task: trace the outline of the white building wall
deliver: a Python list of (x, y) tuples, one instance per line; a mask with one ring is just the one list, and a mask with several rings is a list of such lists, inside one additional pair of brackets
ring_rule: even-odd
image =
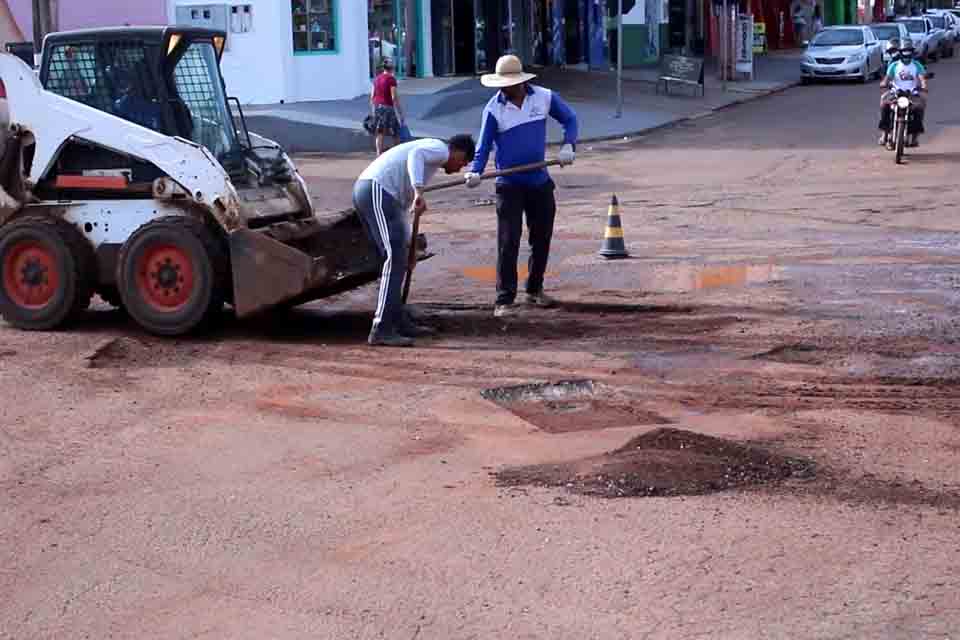
[(229, 94), (238, 98), (244, 104), (269, 104), (291, 102), (348, 99), (368, 93), (370, 84), (367, 42), (367, 5), (356, 0), (336, 0), (338, 13), (337, 52), (293, 54), (292, 7), (289, 0), (247, 0), (228, 2), (205, 0), (167, 0), (171, 22), (176, 22), (176, 7), (221, 4), (231, 5), (250, 4), (253, 12), (252, 29), (245, 33), (228, 33), (227, 48), (222, 61), (222, 67)]

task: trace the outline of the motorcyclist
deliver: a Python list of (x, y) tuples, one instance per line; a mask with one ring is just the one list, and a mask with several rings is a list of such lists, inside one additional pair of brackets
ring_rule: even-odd
[[(889, 58), (888, 70), (890, 65), (900, 60), (900, 48), (901, 44), (899, 38), (893, 38), (889, 40), (886, 53)], [(881, 95), (880, 107), (881, 111), (881, 123), (883, 122), (884, 114), (884, 109), (889, 109), (890, 104), (889, 99), (889, 92), (885, 89)], [(889, 132), (881, 125), (880, 127), (882, 131), (879, 141), (879, 145), (887, 147), (890, 136)]]
[(898, 91), (911, 92), (911, 116), (907, 126), (908, 146), (913, 147), (918, 146), (918, 135), (924, 132), (923, 121), (924, 111), (926, 104), (927, 87), (926, 68), (914, 59), (915, 50), (911, 41), (905, 40), (901, 45), (899, 52), (899, 60), (892, 61), (881, 84), (881, 88), (890, 90), (884, 93), (881, 104), (881, 115), (879, 127), (884, 133), (882, 140), (890, 149), (894, 144), (891, 134), (894, 125), (892, 107), (896, 100)]

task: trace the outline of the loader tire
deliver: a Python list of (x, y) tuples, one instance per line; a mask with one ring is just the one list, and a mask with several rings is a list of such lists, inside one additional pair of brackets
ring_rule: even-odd
[(161, 336), (177, 336), (204, 329), (222, 310), (229, 281), (229, 264), (224, 244), (206, 224), (194, 218), (173, 216), (159, 219), (141, 226), (124, 244), (119, 255), (117, 280), (123, 304), (130, 316), (147, 331)]
[(48, 330), (56, 328), (74, 319), (89, 306), (93, 292), (93, 283), (96, 263), (93, 248), (77, 228), (62, 219), (43, 216), (27, 216), (9, 223), (0, 230), (0, 314), (13, 326), (26, 330)]

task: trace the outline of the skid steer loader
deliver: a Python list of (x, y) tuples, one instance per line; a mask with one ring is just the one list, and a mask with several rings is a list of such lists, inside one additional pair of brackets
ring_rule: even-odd
[[(38, 73), (14, 55), (0, 54), (0, 80), (8, 111), (0, 171), (0, 315), (21, 329), (44, 330), (58, 327), (86, 308), (95, 292), (112, 305), (121, 306), (146, 330), (161, 335), (180, 335), (198, 329), (230, 303), (240, 318), (279, 305), (296, 305), (363, 285), (378, 278), (381, 262), (352, 209), (329, 216), (316, 215), (304, 181), (287, 155), (277, 144), (248, 132), (239, 101), (227, 97), (219, 65), (226, 33), (196, 28), (155, 27), (102, 29), (51, 34), (45, 40)], [(423, 236), (417, 238), (420, 260), (426, 257)]]

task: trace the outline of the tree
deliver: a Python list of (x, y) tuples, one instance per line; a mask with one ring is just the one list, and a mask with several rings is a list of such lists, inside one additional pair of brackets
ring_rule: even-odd
[(58, 27), (58, 4), (57, 0), (33, 0), (32, 4), (33, 16), (33, 32), (34, 46), (38, 51), (42, 46), (44, 38), (48, 33), (56, 31)]

